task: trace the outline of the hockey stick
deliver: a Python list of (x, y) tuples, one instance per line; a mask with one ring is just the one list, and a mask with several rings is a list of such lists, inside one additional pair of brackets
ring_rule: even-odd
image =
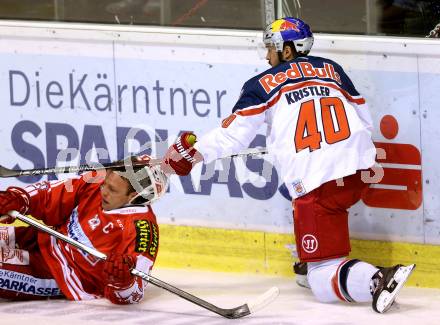
[[(48, 174), (73, 173), (83, 172), (88, 171), (101, 170), (111, 168), (122, 169), (126, 166), (125, 162), (116, 162), (92, 165), (67, 166), (65, 167), (54, 167), (37, 169), (17, 170), (9, 169), (0, 165), (0, 177), (4, 178), (7, 177), (11, 177), (30, 176)], [(234, 157), (248, 156), (263, 155), (268, 153), (266, 148), (250, 148), (242, 151), (236, 154), (220, 158), (218, 159), (236, 158)], [(161, 164), (161, 159), (152, 159), (148, 161), (148, 165), (153, 166)], [(146, 163), (141, 161), (132, 163), (132, 167), (141, 167), (146, 165)]]
[[(252, 301), (234, 308), (221, 308), (214, 305), (191, 294), (171, 285), (143, 272), (136, 269), (132, 269), (131, 273), (156, 286), (166, 290), (188, 301), (208, 310), (226, 318), (234, 319), (243, 317), (255, 312), (272, 302), (279, 295), (279, 290), (277, 287), (273, 287)], [(93, 248), (87, 246), (71, 238), (66, 236), (47, 226), (29, 217), (25, 216), (14, 210), (8, 212), (9, 215), (23, 222), (55, 237), (102, 260), (106, 260), (107, 256)]]
[[(108, 163), (92, 165), (67, 166), (65, 167), (54, 167), (37, 169), (17, 170), (9, 169), (0, 165), (0, 177), (11, 177), (30, 176), (47, 174), (72, 173), (76, 173), (80, 172), (101, 170), (111, 168), (124, 168), (125, 166), (124, 162), (111, 162), (113, 163)], [(139, 162), (131, 163), (133, 167), (141, 167), (146, 165), (146, 162)], [(160, 164), (160, 159), (153, 159), (149, 161), (149, 165), (155, 165)]]

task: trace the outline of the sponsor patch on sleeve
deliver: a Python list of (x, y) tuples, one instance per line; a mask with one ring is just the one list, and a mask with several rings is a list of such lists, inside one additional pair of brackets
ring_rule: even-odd
[(144, 253), (148, 252), (150, 246), (151, 234), (151, 227), (149, 222), (145, 220), (136, 220), (135, 222), (136, 236), (136, 242), (135, 251), (139, 253)]
[(295, 180), (292, 184), (293, 189), (296, 195), (299, 197), (306, 194), (307, 192), (301, 180)]
[(7, 247), (14, 248), (15, 246), (15, 232), (14, 227), (0, 226), (0, 246), (3, 247)]
[(152, 257), (156, 256), (158, 250), (159, 238), (158, 226), (154, 223), (150, 222), (146, 220), (136, 220), (135, 223), (136, 235), (136, 239), (135, 252), (142, 253), (146, 253)]
[(152, 227), (152, 240), (151, 245), (149, 250), (149, 254), (153, 257), (155, 257), (158, 249), (159, 237), (158, 232), (158, 228), (157, 224), (152, 223), (151, 225)]
[(0, 263), (15, 265), (29, 265), (29, 252), (24, 250), (7, 247), (1, 247), (0, 245)]

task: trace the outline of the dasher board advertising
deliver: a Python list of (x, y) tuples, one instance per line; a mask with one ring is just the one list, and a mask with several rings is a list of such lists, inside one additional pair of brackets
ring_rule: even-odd
[[(140, 151), (160, 158), (181, 131), (192, 131), (200, 135), (221, 124), (222, 120), (229, 116), (245, 80), (270, 68), (256, 45), (261, 42), (260, 33), (223, 34), (220, 43), (211, 41), (213, 36), (202, 31), (188, 35), (174, 28), (172, 33), (146, 28), (141, 32), (98, 30), (90, 31), (86, 40), (82, 30), (71, 27), (67, 33), (52, 27), (39, 34), (40, 26), (25, 29), (18, 37), (16, 30), (4, 28), (0, 42), (0, 96), (2, 152), (0, 164), (9, 168), (22, 169), (82, 164), (92, 161), (109, 162)], [(341, 64), (369, 105), (375, 126), (374, 138), (383, 172), (381, 183), (372, 185), (350, 212), (351, 236), (363, 239), (396, 240), (423, 243), (439, 243), (440, 220), (438, 151), (440, 147), (438, 128), (440, 100), (437, 95), (440, 84), (439, 46), (424, 40), (409, 42), (395, 39), (317, 35), (312, 55), (327, 57)], [(292, 207), (269, 155), (249, 159), (219, 160), (208, 166), (198, 165), (189, 177), (172, 177), (169, 193), (153, 205), (161, 223), (288, 233), (292, 231)], [(24, 186), (32, 182), (65, 178), (67, 174), (1, 180), (2, 190), (10, 185)], [(263, 127), (250, 146), (266, 146)], [(262, 175), (261, 168), (269, 168), (270, 173)], [(50, 30), (56, 31), (52, 37)]]

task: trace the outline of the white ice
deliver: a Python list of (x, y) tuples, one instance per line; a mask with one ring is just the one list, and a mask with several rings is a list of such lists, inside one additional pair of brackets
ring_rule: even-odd
[(22, 302), (0, 302), (0, 325), (41, 325), (45, 324), (55, 325), (116, 324), (131, 325), (194, 324), (198, 325), (245, 324), (259, 325), (280, 324), (297, 324), (306, 325), (321, 324), (400, 325), (409, 324), (413, 325), (440, 324), (440, 290), (409, 287), (404, 287), (392, 308), (385, 314), (377, 314), (371, 308), (370, 304), (350, 304), (346, 303), (324, 304), (315, 301), (310, 290), (298, 287), (292, 278), (271, 277), (254, 275), (232, 274), (171, 269), (155, 269), (151, 274), (158, 278), (222, 308), (236, 307), (250, 301), (274, 285), (280, 288), (280, 294), (274, 302), (253, 314), (237, 320), (226, 319), (187, 301), (162, 289), (149, 285), (146, 291), (146, 297), (140, 305), (124, 306), (115, 306), (103, 299), (83, 302), (72, 302), (61, 300)]

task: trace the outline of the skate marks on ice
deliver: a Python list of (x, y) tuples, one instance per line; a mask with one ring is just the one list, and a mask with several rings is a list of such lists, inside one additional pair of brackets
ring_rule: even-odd
[[(233, 321), (243, 324), (272, 324), (273, 316), (262, 314), (261, 318), (256, 313), (251, 316), (252, 323), (247, 322), (243, 323), (238, 320), (229, 320), (205, 310), (184, 300), (161, 298), (154, 302), (147, 300), (138, 305), (126, 306), (115, 306), (103, 300), (80, 302), (71, 302), (63, 300), (22, 302), (0, 302), (0, 324), (9, 325), (28, 324), (32, 318), (32, 325), (60, 324), (73, 325), (95, 324), (99, 325), (108, 324), (140, 325), (151, 324), (229, 324)], [(223, 304), (227, 307), (236, 300), (220, 299)], [(218, 302), (211, 294), (208, 298), (212, 301)]]
[[(51, 324), (81, 325), (88, 324), (139, 324), (226, 324), (229, 320), (204, 309), (166, 291), (151, 285), (147, 285), (145, 299), (138, 305), (121, 306), (113, 305), (104, 299), (90, 301), (74, 302), (63, 300), (53, 300), (22, 302), (12, 302), (0, 301), (0, 324), (21, 324), (28, 323), (32, 318), (32, 325)], [(184, 290), (223, 308), (231, 308), (254, 300), (273, 285), (264, 277), (257, 277), (258, 281), (252, 281), (242, 276), (232, 276), (223, 274), (200, 272), (191, 272), (176, 270), (169, 270), (155, 273), (167, 282), (171, 283)], [(263, 312), (262, 317), (258, 318), (261, 322), (251, 324), (266, 324), (271, 323), (272, 316), (265, 317)], [(253, 319), (267, 307), (265, 307), (252, 314)]]
[(103, 299), (91, 301), (73, 302), (62, 300), (23, 302), (0, 302), (0, 325), (30, 324), (35, 325), (57, 324), (70, 325), (110, 325), (114, 324), (135, 325), (157, 324), (172, 325), (189, 324), (206, 325), (238, 324), (242, 325), (303, 324), (311, 325), (316, 324), (359, 324), (363, 325), (394, 324), (437, 324), (440, 317), (440, 290), (435, 289), (403, 288), (394, 306), (385, 314), (375, 313), (369, 304), (322, 304), (315, 301), (310, 290), (298, 287), (292, 278), (283, 278), (249, 275), (237, 275), (218, 273), (159, 269), (153, 273), (163, 280), (223, 308), (233, 307), (251, 300), (272, 286), (279, 286), (280, 294), (274, 302), (253, 314), (240, 319), (229, 320), (210, 312), (156, 287), (148, 285), (145, 298), (141, 304), (128, 306), (115, 306)]

